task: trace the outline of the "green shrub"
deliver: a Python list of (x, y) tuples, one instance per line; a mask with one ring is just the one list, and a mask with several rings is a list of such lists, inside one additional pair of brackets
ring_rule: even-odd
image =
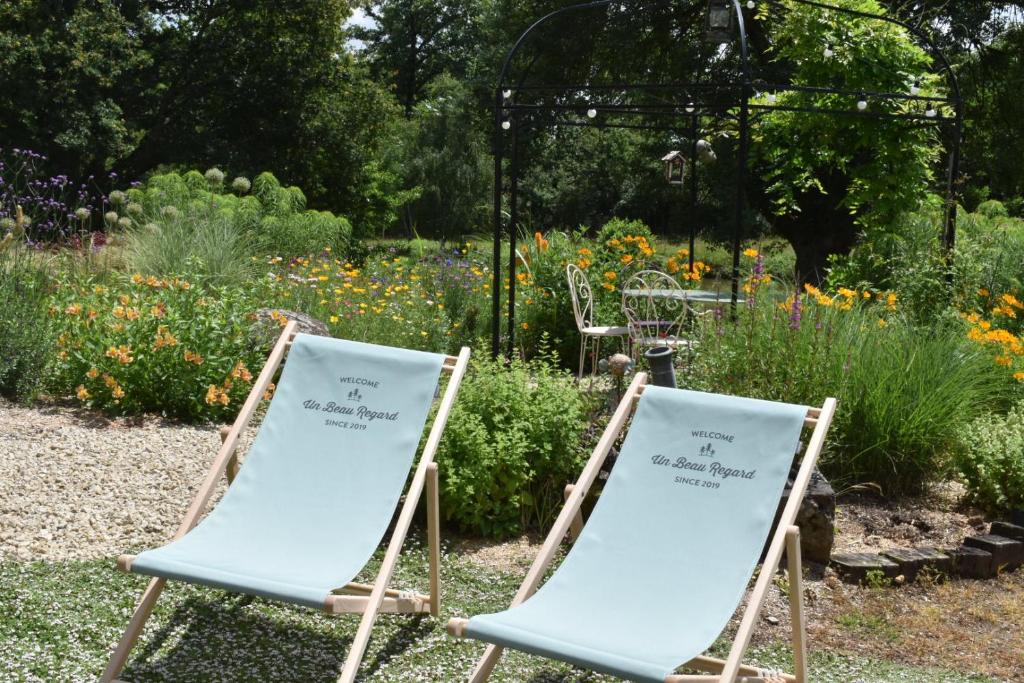
[(57, 332), (58, 351), (49, 381), (55, 395), (75, 396), (84, 404), (111, 413), (151, 412), (192, 420), (229, 420), (236, 414), (264, 360), (266, 351), (253, 337), (250, 326), (260, 293), (240, 288), (194, 286), (186, 280), (135, 276), (120, 279), (112, 286), (64, 283), (54, 295), (50, 310)]
[(971, 501), (993, 513), (1013, 508), (1024, 508), (1024, 404), (1018, 404), (1004, 416), (993, 414), (982, 416), (962, 428), (959, 434), (959, 446), (955, 466), (966, 483)]
[(439, 450), (438, 461), (442, 469), (441, 484), (442, 508), (447, 518), (462, 530), (496, 538), (519, 533), (527, 528), (546, 529), (561, 505), (564, 486), (574, 480), (586, 459), (586, 447), (582, 438), (588, 426), (588, 406), (569, 375), (556, 370), (547, 360), (496, 362), (477, 356), (463, 383)]
[(0, 395), (16, 399), (30, 398), (37, 386), (41, 373), (52, 352), (53, 336), (50, 321), (46, 314), (46, 305), (49, 283), (44, 267), (37, 262), (39, 255), (27, 252), (12, 236), (6, 243), (0, 243), (0, 333)]
[(1009, 216), (1008, 210), (1003, 203), (997, 200), (991, 199), (978, 204), (975, 212), (989, 218), (996, 218)]

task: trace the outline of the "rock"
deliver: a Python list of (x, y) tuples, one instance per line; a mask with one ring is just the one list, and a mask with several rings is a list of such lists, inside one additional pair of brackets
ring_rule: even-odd
[(781, 623), (779, 618), (774, 616), (766, 616), (765, 619), (766, 622), (772, 625), (777, 625)]
[(964, 546), (971, 546), (991, 553), (995, 569), (1013, 570), (1020, 566), (1024, 560), (1024, 543), (1006, 537), (992, 534), (965, 538)]
[(330, 331), (327, 325), (321, 321), (306, 314), (300, 312), (283, 309), (260, 308), (256, 312), (256, 320), (253, 325), (253, 331), (254, 335), (260, 343), (271, 344), (280, 336), (281, 324), (270, 316), (275, 312), (288, 319), (297, 323), (296, 330), (299, 332), (312, 335), (330, 337)]
[[(803, 560), (825, 564), (829, 562), (834, 540), (834, 528), (836, 504), (834, 491), (825, 477), (816, 468), (810, 480), (807, 491), (797, 515), (795, 524), (800, 527), (801, 554)], [(773, 522), (773, 530), (777, 524), (788, 500), (796, 472), (795, 467), (789, 477)], [(767, 544), (771, 542), (770, 536), (761, 555), (762, 560), (767, 550)]]
[(944, 574), (952, 573), (952, 561), (949, 556), (933, 548), (916, 548), (914, 549), (894, 549), (885, 551), (880, 554), (899, 564), (901, 573), (909, 583), (914, 581), (922, 569), (929, 567)]
[(832, 557), (830, 563), (836, 570), (840, 578), (847, 583), (860, 584), (865, 582), (869, 572), (881, 572), (882, 576), (889, 579), (895, 579), (900, 573), (899, 565), (884, 557), (871, 553), (842, 553)]

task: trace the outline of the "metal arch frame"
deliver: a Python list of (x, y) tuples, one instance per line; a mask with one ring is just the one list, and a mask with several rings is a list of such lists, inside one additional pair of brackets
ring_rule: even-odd
[[(516, 250), (518, 218), (518, 196), (520, 111), (542, 112), (575, 111), (573, 106), (517, 105), (504, 97), (504, 91), (541, 90), (564, 92), (571, 90), (613, 90), (633, 92), (656, 89), (686, 91), (692, 88), (736, 89), (740, 95), (730, 106), (738, 109), (736, 116), (739, 132), (733, 244), (732, 282), (732, 305), (734, 309), (738, 298), (740, 250), (743, 235), (752, 112), (778, 111), (910, 121), (940, 127), (952, 124), (953, 131), (946, 182), (946, 214), (942, 242), (948, 259), (952, 258), (955, 245), (957, 208), (955, 186), (959, 180), (960, 152), (964, 134), (964, 108), (959, 82), (948, 60), (927, 34), (918, 27), (893, 17), (840, 7), (816, 0), (785, 0), (793, 3), (900, 26), (921, 42), (928, 53), (939, 62), (951, 93), (948, 97), (928, 97), (889, 92), (868, 92), (778, 84), (769, 85), (756, 82), (751, 75), (746, 17), (740, 0), (731, 0), (739, 41), (739, 80), (695, 83), (575, 85), (567, 84), (525, 86), (508, 82), (511, 63), (530, 36), (539, 28), (560, 15), (612, 6), (620, 0), (594, 0), (562, 7), (542, 16), (523, 32), (505, 57), (495, 91), (493, 152), (494, 156), (492, 312), (492, 356), (500, 354), (501, 320), (501, 257), (503, 184), (503, 163), (505, 156), (505, 138), (502, 123), (508, 120), (511, 129), (508, 239), (509, 237), (507, 358), (513, 355), (515, 336)], [(848, 111), (818, 107), (798, 107), (769, 104), (751, 104), (751, 99), (760, 84), (777, 92), (817, 92), (855, 96), (863, 94), (880, 99), (941, 103), (953, 106), (954, 117)], [(623, 115), (660, 115), (689, 121), (686, 132), (690, 134), (694, 146), (702, 112), (699, 108), (681, 114), (682, 105), (647, 105), (642, 108), (599, 106), (594, 108)], [(530, 121), (531, 125), (557, 125), (664, 130), (684, 132), (682, 126), (651, 126), (610, 122), (594, 122), (553, 119), (549, 121)], [(697, 201), (696, 164), (691, 171), (690, 194), (695, 209)], [(694, 257), (695, 222), (690, 223), (690, 262)], [(777, 9), (788, 10), (786, 3), (780, 0), (759, 0)], [(714, 114), (720, 117), (729, 115), (723, 110)]]

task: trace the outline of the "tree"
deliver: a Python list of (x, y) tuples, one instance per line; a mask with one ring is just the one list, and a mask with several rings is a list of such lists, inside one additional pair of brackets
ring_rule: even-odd
[(0, 5), (0, 93), (0, 147), (29, 147), (48, 154), (60, 171), (82, 177), (90, 173), (100, 175), (112, 163), (129, 153), (144, 130), (127, 114), (124, 104), (138, 87), (137, 75), (152, 62), (143, 42), (152, 29), (148, 16), (124, 16), (112, 1), (43, 3), (32, 0), (9, 0)]
[[(793, 245), (797, 258), (797, 279), (818, 282), (824, 277), (828, 255), (849, 252), (861, 231), (888, 228), (900, 212), (916, 209), (933, 179), (933, 169), (941, 148), (933, 128), (900, 121), (882, 121), (864, 117), (771, 111), (756, 125), (754, 151), (757, 173), (765, 184), (765, 192), (753, 199), (763, 213), (773, 217), (774, 229)], [(833, 87), (849, 91), (905, 92), (918, 79), (924, 95), (944, 93), (943, 81), (933, 74), (931, 59), (899, 25), (864, 20), (796, 4), (783, 15), (760, 14), (771, 40), (761, 57), (774, 60), (795, 84)], [(795, 107), (812, 106), (855, 113), (857, 97), (789, 91), (777, 94), (777, 104)], [(924, 113), (921, 103), (887, 100), (867, 100), (868, 113)], [(879, 13), (883, 11), (875, 0), (841, 0), (837, 4), (864, 12)]]
[(408, 118), (412, 116), (415, 105), (424, 97), (431, 82), (445, 72), (459, 79), (466, 77), (468, 61), (476, 48), (479, 38), (479, 2), (475, 0), (364, 0), (360, 6), (372, 22), (371, 26), (358, 26), (350, 29), (354, 38), (363, 42), (367, 56), (377, 80), (390, 83)]

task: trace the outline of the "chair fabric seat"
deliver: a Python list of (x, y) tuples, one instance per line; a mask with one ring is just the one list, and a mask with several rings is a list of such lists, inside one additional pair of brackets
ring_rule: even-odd
[(722, 632), (739, 605), (767, 537), (798, 445), (806, 407), (647, 385), (616, 463), (587, 523), (560, 567), (532, 597), (504, 612), (471, 617), (465, 629), (469, 637), (568, 662), (630, 680), (659, 683), (681, 665), (706, 651)]
[(605, 336), (614, 337), (627, 335), (629, 332), (628, 328), (623, 326), (588, 326), (590, 327), (585, 327), (580, 330), (583, 335), (594, 336)]
[(241, 470), (216, 507), (191, 531), (166, 546), (139, 554), (130, 566), (132, 572), (202, 583), (209, 586), (321, 608), (331, 592), (352, 580), (364, 566), (382, 539), (404, 489), (434, 396), (444, 356), (300, 334), (295, 338), (272, 402)]

